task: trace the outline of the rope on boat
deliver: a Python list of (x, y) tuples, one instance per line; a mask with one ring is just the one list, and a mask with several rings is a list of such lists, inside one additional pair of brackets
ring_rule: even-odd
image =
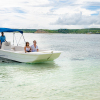
[(51, 51), (51, 55), (46, 59), (49, 60), (50, 59), (53, 53), (53, 51)]

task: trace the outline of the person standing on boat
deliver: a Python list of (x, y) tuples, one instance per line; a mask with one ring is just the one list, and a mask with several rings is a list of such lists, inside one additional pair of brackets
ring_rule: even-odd
[(39, 50), (37, 44), (36, 46), (37, 43), (35, 39), (33, 42), (33, 45), (31, 47), (31, 51), (34, 52), (38, 52)]
[(0, 40), (1, 46), (2, 44), (2, 43), (6, 41), (6, 38), (3, 32), (1, 32)]
[(30, 52), (31, 52), (31, 47), (29, 46), (29, 42), (26, 42), (26, 46), (24, 47), (25, 53)]

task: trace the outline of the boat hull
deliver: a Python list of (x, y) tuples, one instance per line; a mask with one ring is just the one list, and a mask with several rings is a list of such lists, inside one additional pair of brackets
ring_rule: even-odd
[(25, 63), (39, 63), (43, 62), (52, 61), (59, 57), (61, 53), (60, 51), (47, 51), (35, 52), (25, 53), (22, 51), (12, 51), (4, 50), (0, 50), (0, 57), (15, 61)]

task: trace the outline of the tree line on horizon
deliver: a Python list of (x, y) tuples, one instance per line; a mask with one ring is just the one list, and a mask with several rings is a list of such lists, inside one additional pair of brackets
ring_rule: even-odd
[(80, 34), (78, 33), (83, 34), (88, 34), (86, 33), (95, 34), (100, 34), (100, 28), (91, 28), (89, 29), (59, 29), (55, 30), (45, 29), (19, 29), (21, 30), (25, 33), (34, 33), (38, 30), (41, 30), (42, 32), (42, 30), (46, 32), (47, 33), (63, 33), (67, 34), (67, 33)]

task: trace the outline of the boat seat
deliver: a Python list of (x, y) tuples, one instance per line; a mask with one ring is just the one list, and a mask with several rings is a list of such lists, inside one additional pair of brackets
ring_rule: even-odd
[(6, 50), (11, 50), (11, 43), (9, 42), (3, 42), (2, 45), (1, 49)]
[(24, 51), (24, 47), (19, 46), (15, 46), (14, 49), (16, 51)]

